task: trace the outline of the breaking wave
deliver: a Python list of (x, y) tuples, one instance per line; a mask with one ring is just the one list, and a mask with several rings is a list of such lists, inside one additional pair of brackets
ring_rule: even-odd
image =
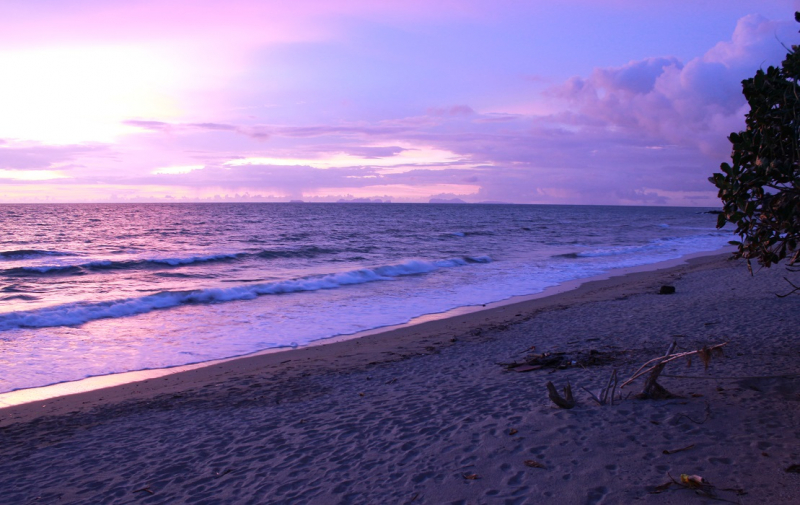
[(490, 263), (492, 258), (482, 256), (455, 258), (431, 262), (418, 260), (409, 261), (405, 263), (297, 279), (250, 285), (242, 285), (229, 288), (215, 288), (187, 291), (166, 291), (142, 297), (100, 302), (78, 302), (28, 311), (23, 311), (0, 314), (0, 331), (18, 328), (31, 328), (78, 325), (97, 319), (125, 317), (188, 304), (205, 304), (254, 299), (260, 296), (339, 288), (344, 286), (392, 279), (398, 277), (423, 274), (446, 268), (462, 266), (472, 263)]
[(7, 260), (19, 260), (32, 259), (51, 256), (74, 256), (74, 254), (66, 252), (29, 249), (22, 249), (20, 250), (0, 251), (0, 259)]
[[(282, 258), (311, 258), (323, 254), (331, 254), (337, 251), (315, 247), (309, 247), (300, 249), (284, 250), (265, 250), (251, 253), (247, 252), (189, 256), (182, 257), (149, 258), (125, 260), (97, 260), (77, 264), (39, 265), (10, 268), (0, 271), (0, 274), (12, 276), (27, 275), (81, 275), (93, 271), (176, 267), (204, 263), (230, 261), (248, 258), (273, 259)], [(28, 256), (23, 259), (34, 258), (38, 256)], [(67, 253), (53, 254), (54, 255), (70, 255)], [(11, 251), (17, 253), (21, 251)]]

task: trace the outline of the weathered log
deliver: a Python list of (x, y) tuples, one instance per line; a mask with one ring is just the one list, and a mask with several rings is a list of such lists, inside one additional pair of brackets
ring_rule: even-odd
[(563, 389), (564, 393), (563, 397), (559, 394), (552, 382), (548, 381), (546, 385), (549, 393), (549, 397), (551, 401), (561, 408), (568, 409), (575, 407), (575, 401), (572, 394), (571, 387), (569, 383)]
[(684, 352), (656, 358), (650, 360), (644, 364), (628, 379), (620, 385), (620, 390), (635, 381), (639, 377), (648, 373), (652, 373), (658, 366), (664, 366), (670, 362), (702, 353), (708, 358), (714, 353), (722, 353), (722, 348), (727, 345), (727, 341), (722, 343), (710, 346), (699, 350)]
[(654, 367), (650, 375), (646, 381), (643, 389), (638, 398), (646, 399), (651, 398), (664, 398), (672, 395), (664, 388), (657, 383), (658, 378), (665, 366), (666, 362), (677, 346), (677, 342), (673, 341), (663, 358), (661, 362)]

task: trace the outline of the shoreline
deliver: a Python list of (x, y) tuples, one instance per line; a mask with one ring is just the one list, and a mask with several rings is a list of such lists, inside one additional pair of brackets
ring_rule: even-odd
[[(694, 270), (707, 268), (730, 257), (730, 250), (723, 250), (694, 253), (662, 262), (612, 270), (596, 276), (568, 281), (534, 294), (517, 296), (479, 306), (460, 307), (444, 312), (415, 317), (407, 323), (377, 328), (318, 340), (298, 348), (273, 348), (233, 357), (165, 368), (125, 372), (0, 393), (0, 427), (17, 422), (26, 422), (41, 416), (55, 416), (119, 402), (145, 399), (207, 385), (233, 376), (251, 373), (264, 367), (279, 369), (289, 362), (329, 360), (331, 356), (356, 358), (333, 368), (363, 367), (365, 358), (369, 365), (393, 360), (381, 355), (390, 354), (405, 355), (399, 352), (410, 345), (420, 352), (419, 345), (455, 331), (473, 331), (507, 325), (555, 307), (603, 299), (603, 295), (620, 296), (615, 290), (634, 291), (643, 284), (656, 284)], [(449, 343), (436, 342), (438, 347)]]
[[(720, 255), (694, 259), (683, 265), (585, 283), (577, 289), (529, 301), (330, 344), (246, 358), (150, 380), (0, 410), (0, 439), (0, 487), (4, 503), (243, 503), (294, 503), (315, 504), (396, 503), (431, 504), (648, 503), (656, 505), (712, 502), (794, 504), (800, 494), (800, 430), (800, 357), (798, 297), (776, 298), (786, 292), (783, 268), (764, 269), (750, 276), (744, 264)], [(681, 352), (725, 342), (724, 356), (713, 356), (708, 366), (677, 361), (668, 365), (658, 382), (677, 397), (665, 400), (634, 399), (644, 380), (625, 388), (615, 404), (598, 405), (588, 394), (603, 388), (616, 370), (621, 381), (676, 342)], [(513, 371), (503, 364), (525, 362), (542, 353), (567, 356), (569, 366)], [(571, 384), (577, 405), (570, 410), (558, 408), (548, 399), (546, 383)], [(706, 484), (699, 490), (672, 483), (683, 474), (700, 476)], [(663, 284), (674, 285), (675, 294), (658, 295)]]

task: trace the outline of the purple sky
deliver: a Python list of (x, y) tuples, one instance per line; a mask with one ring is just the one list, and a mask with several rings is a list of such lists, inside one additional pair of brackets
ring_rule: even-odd
[(761, 68), (780, 63), (790, 45), (800, 43), (793, 15), (800, 1), (681, 0), (598, 0), (526, 1), (418, 0), (166, 1), (50, 0), (0, 3), (0, 202), (49, 201), (167, 201), (224, 199), (333, 201), (343, 198), (388, 198), (395, 202), (420, 202), (435, 198), (521, 203), (719, 205), (714, 188), (705, 180), (729, 155), (728, 133), (743, 128), (746, 109), (739, 82)]

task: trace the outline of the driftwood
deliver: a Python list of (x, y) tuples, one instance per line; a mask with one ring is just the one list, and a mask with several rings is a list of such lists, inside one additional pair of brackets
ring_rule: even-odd
[(611, 400), (611, 405), (614, 405), (614, 401), (615, 393), (618, 382), (617, 373), (617, 369), (614, 369), (605, 388), (599, 391), (597, 395), (596, 395), (587, 389), (582, 387), (582, 389), (588, 393), (594, 401), (601, 405), (605, 405), (608, 401), (609, 393)]
[(574, 408), (576, 404), (572, 394), (571, 385), (568, 383), (563, 389), (564, 393), (563, 397), (559, 394), (552, 382), (548, 381), (546, 385), (549, 393), (549, 397), (551, 401), (561, 408), (568, 409)]
[(691, 364), (691, 356), (698, 355), (707, 370), (713, 352), (721, 353), (727, 342), (710, 346), (706, 346), (697, 350), (673, 354), (677, 343), (673, 341), (666, 354), (662, 357), (656, 358), (645, 363), (627, 380), (619, 387), (621, 389), (630, 384), (636, 379), (650, 372), (650, 374), (645, 383), (643, 390), (638, 396), (641, 399), (658, 399), (673, 398), (674, 396), (656, 382), (667, 363), (678, 359), (687, 358)]
[(800, 291), (800, 286), (797, 286), (791, 282), (788, 278), (784, 277), (787, 283), (788, 283), (794, 288), (791, 292), (781, 295), (780, 294), (776, 294), (777, 297), (782, 298), (787, 297), (799, 291)]
[[(617, 360), (624, 351), (600, 351), (593, 349), (588, 351), (531, 353), (524, 357), (521, 362), (498, 363), (509, 371), (526, 372), (545, 369), (556, 370), (561, 370), (573, 368), (585, 368), (610, 364)], [(521, 352), (526, 352), (536, 348), (532, 347)]]
[(662, 398), (672, 396), (668, 391), (657, 383), (658, 378), (666, 365), (666, 359), (670, 357), (677, 346), (677, 342), (673, 341), (666, 353), (663, 360), (658, 363), (653, 369), (646, 381), (643, 389), (639, 396), (644, 399), (651, 398), (659, 399)]

